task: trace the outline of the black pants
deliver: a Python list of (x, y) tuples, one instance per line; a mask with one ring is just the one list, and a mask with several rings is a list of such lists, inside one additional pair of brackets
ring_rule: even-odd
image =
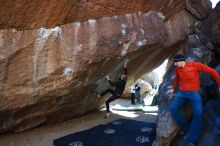
[(131, 93), (131, 104), (134, 105), (135, 103), (135, 93)]
[(105, 90), (99, 95), (103, 96), (108, 93), (111, 93), (113, 95), (105, 102), (106, 106), (107, 112), (110, 112), (109, 108), (109, 104), (113, 101), (120, 98), (120, 95), (116, 94), (114, 90), (109, 88)]

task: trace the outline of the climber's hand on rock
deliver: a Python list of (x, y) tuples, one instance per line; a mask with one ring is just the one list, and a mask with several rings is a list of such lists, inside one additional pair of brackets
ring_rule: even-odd
[(136, 40), (137, 36), (137, 32), (133, 32), (130, 37), (129, 40), (130, 44), (134, 43)]
[(127, 62), (124, 63), (124, 68), (127, 68)]
[(107, 74), (106, 78), (109, 82), (110, 79), (109, 76)]
[(101, 95), (98, 93), (96, 93), (96, 96), (99, 98), (101, 98)]

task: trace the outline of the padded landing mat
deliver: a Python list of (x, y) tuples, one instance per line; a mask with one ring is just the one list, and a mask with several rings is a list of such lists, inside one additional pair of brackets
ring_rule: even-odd
[(158, 106), (144, 106), (143, 108), (143, 112), (152, 113), (157, 113), (159, 109), (158, 110)]
[(120, 119), (115, 121), (114, 121), (105, 125), (100, 125), (90, 129), (65, 136), (58, 139), (54, 140), (54, 145), (57, 146), (151, 146), (155, 136), (156, 132), (156, 127), (155, 123), (149, 123), (141, 122), (133, 120)]
[(134, 105), (128, 104), (117, 104), (113, 106), (112, 107), (113, 110), (124, 111), (142, 111), (143, 109), (143, 105), (139, 104)]
[(150, 113), (154, 113), (158, 112), (158, 106), (144, 106), (139, 104), (139, 105), (123, 104), (117, 104), (112, 107), (113, 110), (122, 111), (141, 111)]
[(120, 120), (116, 120), (108, 124), (106, 124), (106, 126), (114, 129), (119, 129), (117, 130), (129, 133), (133, 133), (133, 134), (135, 133), (139, 135), (140, 135), (140, 134), (154, 137), (156, 134), (156, 123), (148, 123), (134, 120), (122, 119), (118, 119)]

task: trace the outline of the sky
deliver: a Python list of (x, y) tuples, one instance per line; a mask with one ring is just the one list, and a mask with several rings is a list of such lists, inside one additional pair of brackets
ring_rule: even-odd
[(213, 9), (220, 0), (210, 0), (212, 3), (212, 7)]

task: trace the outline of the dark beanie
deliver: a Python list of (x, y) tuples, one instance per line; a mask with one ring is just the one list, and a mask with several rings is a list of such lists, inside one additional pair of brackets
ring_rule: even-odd
[(173, 60), (175, 61), (173, 62), (184, 61), (185, 61), (185, 56), (180, 54), (176, 54), (178, 55), (175, 55)]

